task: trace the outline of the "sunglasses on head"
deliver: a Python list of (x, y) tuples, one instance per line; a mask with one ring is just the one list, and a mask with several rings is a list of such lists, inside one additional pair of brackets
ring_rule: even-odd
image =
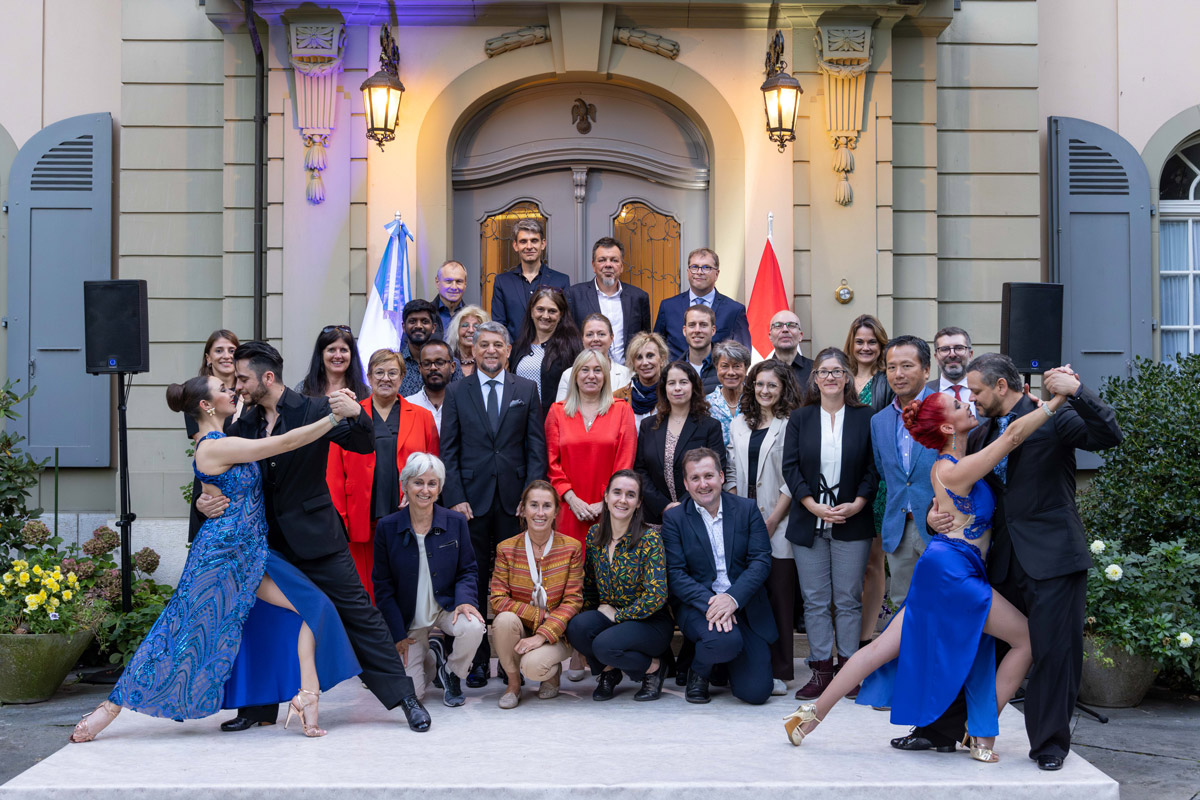
[(349, 325), (340, 324), (342, 325), (329, 325), (324, 327), (321, 332), (323, 334), (338, 330), (352, 335), (352, 331)]

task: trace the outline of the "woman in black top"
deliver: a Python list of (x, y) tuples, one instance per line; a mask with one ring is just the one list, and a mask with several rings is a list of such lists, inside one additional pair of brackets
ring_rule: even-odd
[(509, 370), (519, 376), (534, 381), (538, 386), (543, 412), (549, 409), (556, 400), (558, 386), (562, 373), (570, 367), (582, 349), (581, 336), (568, 310), (568, 306), (561, 290), (551, 287), (542, 287), (533, 293), (510, 357)]
[(330, 325), (322, 329), (315, 342), (308, 373), (296, 390), (303, 395), (314, 397), (323, 397), (342, 388), (350, 388), (358, 401), (365, 400), (371, 392), (364, 379), (364, 372), (354, 337), (348, 325)]
[[(229, 389), (234, 389), (236, 381), (233, 354), (240, 343), (235, 333), (225, 329), (217, 329), (211, 333), (206, 342), (200, 368), (197, 374), (201, 376), (216, 377)], [(191, 497), (188, 541), (190, 545), (207, 518), (195, 508), (195, 499), (203, 492), (198, 478), (194, 478)], [(195, 443), (199, 434), (199, 427), (194, 418), (184, 414), (186, 435)], [(242, 411), (242, 398), (238, 396), (236, 410), (230, 421), (236, 420)]]

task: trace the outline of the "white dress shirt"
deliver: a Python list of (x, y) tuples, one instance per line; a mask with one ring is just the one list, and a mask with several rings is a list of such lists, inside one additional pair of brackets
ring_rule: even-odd
[(954, 392), (952, 386), (957, 385), (960, 387), (959, 398), (962, 402), (968, 402), (970, 406), (972, 414), (975, 415), (975, 404), (969, 400), (971, 393), (966, 384), (964, 375), (964, 379), (957, 384), (942, 375), (939, 380), (939, 393), (945, 394), (954, 399)]
[(497, 402), (498, 409), (503, 410), (504, 406), (505, 379), (506, 371), (502, 369), (493, 379), (481, 371), (477, 369), (480, 383), (481, 395), (485, 410), (486, 410), (491, 387), (487, 384), (489, 380), (496, 380)]
[(728, 576), (723, 536), (723, 524), (722, 507), (719, 505), (715, 516), (711, 515), (701, 506), (696, 504), (705, 527), (713, 551), (716, 570), (716, 578), (711, 585), (712, 591), (716, 594), (727, 592), (731, 585)]
[(619, 280), (617, 284), (617, 291), (611, 295), (606, 294), (601, 290), (598, 279), (595, 280), (598, 302), (601, 313), (609, 319), (612, 327), (613, 339), (609, 353), (610, 359), (616, 364), (625, 365), (625, 337), (621, 296), (623, 285)]
[[(412, 404), (430, 411), (433, 416), (437, 430), (440, 436), (440, 430), (442, 415), (442, 407), (435, 407), (428, 396), (424, 387), (420, 391), (403, 398)], [(485, 393), (485, 406), (486, 404), (486, 391)]]
[[(832, 416), (822, 408), (820, 412), (821, 432), (821, 474), (826, 485), (835, 491), (840, 479), (842, 460), (842, 442), (844, 430), (845, 405)], [(836, 499), (820, 496), (818, 502), (833, 506), (837, 504)], [(827, 529), (832, 526), (829, 522), (823, 520), (820, 527)]]

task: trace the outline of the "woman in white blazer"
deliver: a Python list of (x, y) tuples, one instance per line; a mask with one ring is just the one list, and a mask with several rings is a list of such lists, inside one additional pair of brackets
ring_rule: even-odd
[(755, 500), (771, 537), (772, 565), (766, 586), (780, 638), (770, 647), (775, 695), (786, 694), (786, 682), (794, 678), (793, 632), (796, 577), (791, 545), (785, 537), (792, 497), (783, 477), (782, 461), (785, 432), (789, 416), (799, 404), (800, 392), (790, 367), (774, 359), (768, 359), (753, 366), (748, 373), (741, 399), (740, 413), (731, 423), (725, 489)]

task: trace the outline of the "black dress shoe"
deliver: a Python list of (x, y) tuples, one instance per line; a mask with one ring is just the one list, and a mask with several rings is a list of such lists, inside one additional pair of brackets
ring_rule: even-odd
[(706, 704), (710, 702), (711, 698), (709, 690), (709, 681), (693, 671), (689, 671), (688, 674), (685, 692), (685, 700), (690, 703), (699, 704)]
[(471, 667), (466, 679), (466, 685), (470, 688), (482, 688), (487, 685), (489, 677), (489, 668), (487, 664), (476, 664)]
[(729, 686), (728, 668), (725, 664), (718, 664), (713, 667), (709, 680), (710, 686), (723, 687)]
[(252, 727), (274, 725), (274, 721), (257, 721), (241, 716), (237, 716), (232, 719), (225, 722), (220, 725), (220, 730), (226, 732), (237, 732), (246, 730)]
[(1039, 769), (1046, 771), (1056, 771), (1062, 769), (1064, 761), (1063, 756), (1053, 755), (1037, 755), (1036, 760)]
[(405, 715), (410, 729), (416, 732), (423, 732), (428, 731), (431, 725), (431, 717), (418, 698), (414, 695), (409, 695), (401, 700), (400, 707)]
[(892, 739), (890, 743), (893, 748), (908, 751), (921, 751), (933, 749), (940, 753), (952, 753), (956, 751), (955, 743), (935, 745), (930, 739), (911, 733), (907, 736)]
[(616, 669), (602, 671), (597, 682), (596, 688), (593, 692), (592, 697), (593, 701), (604, 701), (611, 700), (614, 696), (614, 691), (617, 684), (621, 681), (623, 676), (621, 671)]
[(660, 664), (659, 668), (656, 672), (646, 674), (642, 681), (642, 686), (634, 696), (633, 700), (641, 702), (658, 700), (661, 695), (665, 676), (665, 667)]

